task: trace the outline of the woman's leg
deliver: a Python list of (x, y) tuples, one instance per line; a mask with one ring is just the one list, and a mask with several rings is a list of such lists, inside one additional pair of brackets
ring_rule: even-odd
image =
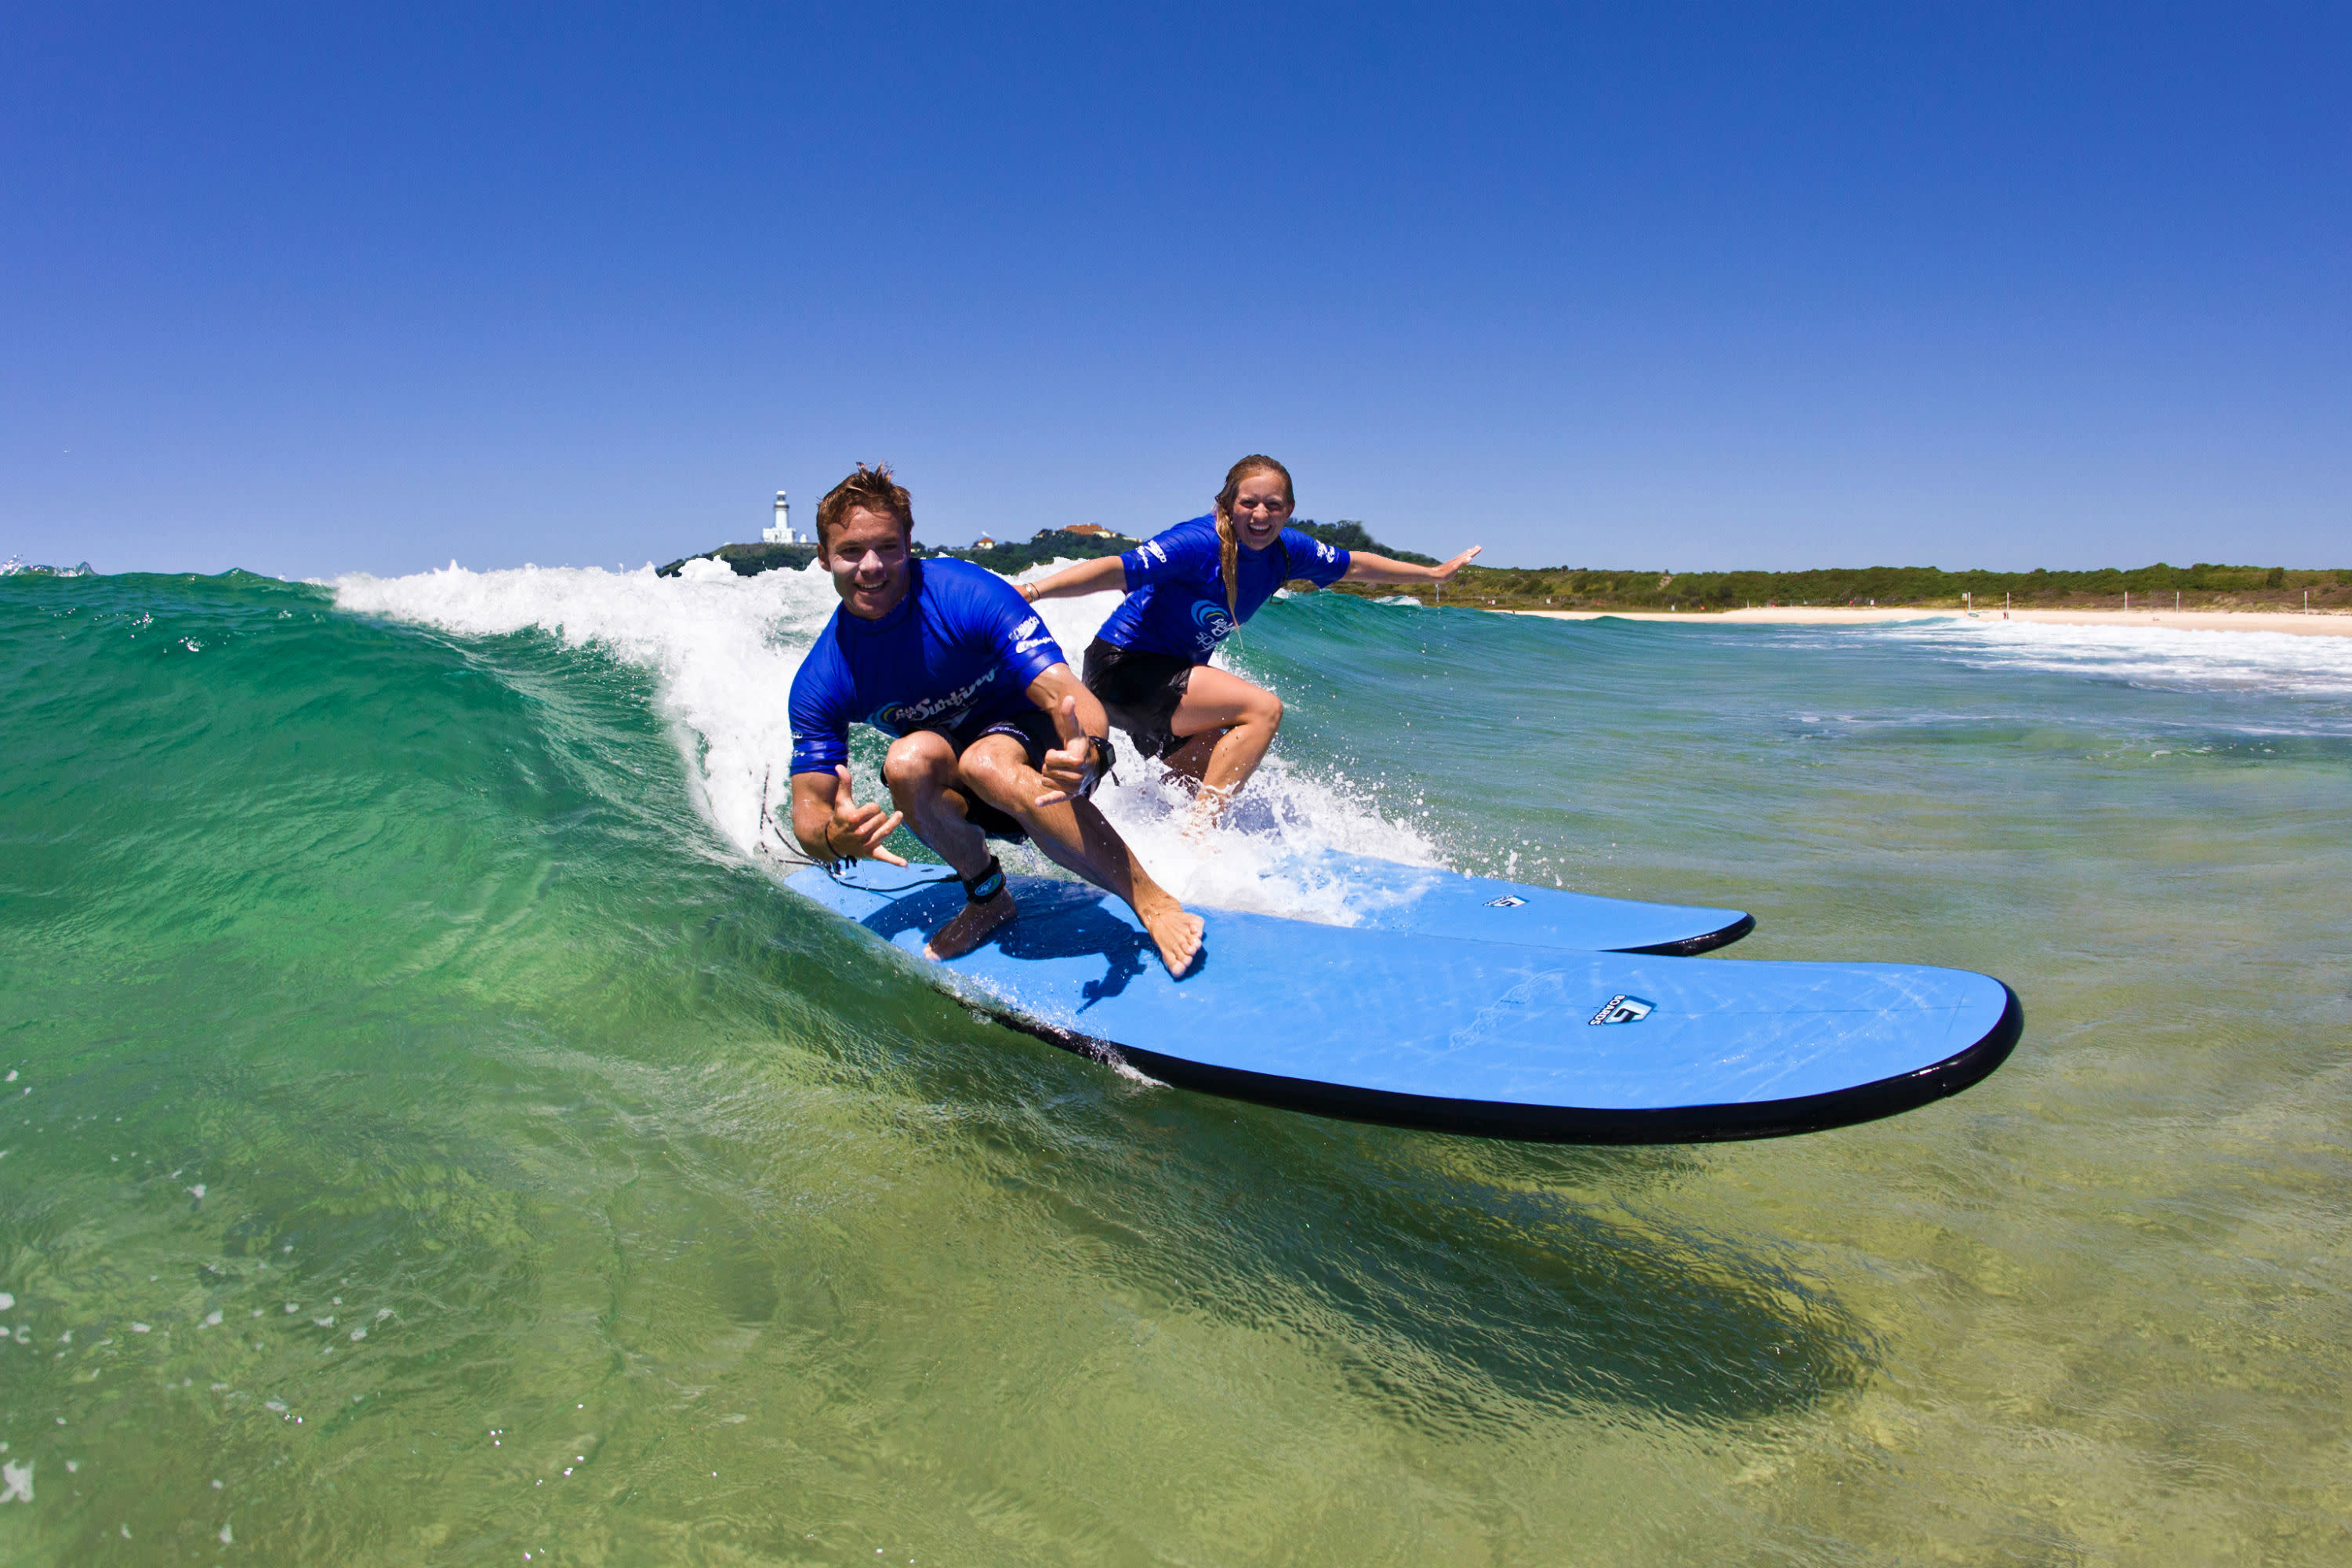
[(1170, 778), (1181, 778), (1197, 789), (1202, 783), (1217, 742), (1223, 739), (1227, 731), (1221, 728), (1207, 731), (1185, 740), (1174, 748), (1163, 752), (1158, 759)]
[(1196, 831), (1215, 826), (1226, 805), (1259, 767), (1280, 725), (1284, 708), (1278, 697), (1229, 672), (1208, 666), (1195, 666), (1189, 678), (1184, 695), (1171, 719), (1171, 730), (1187, 743), (1161, 759), (1176, 773), (1198, 780), (1202, 786), (1191, 826)]

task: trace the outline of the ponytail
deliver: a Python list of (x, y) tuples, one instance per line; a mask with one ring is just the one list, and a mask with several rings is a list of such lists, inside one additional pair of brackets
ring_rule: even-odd
[(1221, 505), (1215, 515), (1215, 525), (1219, 542), (1221, 568), (1226, 590), (1229, 617), (1238, 622), (1237, 595), (1238, 537), (1230, 511)]
[(1283, 463), (1262, 454), (1252, 454), (1234, 464), (1215, 500), (1214, 518), (1220, 546), (1221, 567), (1225, 584), (1229, 615), (1237, 623), (1238, 563), (1239, 543), (1232, 510), (1243, 479), (1255, 472), (1278, 474), (1284, 481), (1286, 495), (1295, 509), (1296, 498), (1292, 477)]

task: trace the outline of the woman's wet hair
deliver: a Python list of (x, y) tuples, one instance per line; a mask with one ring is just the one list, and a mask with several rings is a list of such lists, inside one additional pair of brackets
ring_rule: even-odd
[(1215, 500), (1215, 524), (1221, 549), (1221, 566), (1226, 587), (1229, 616), (1238, 621), (1237, 587), (1238, 537), (1232, 515), (1242, 482), (1255, 472), (1277, 474), (1284, 481), (1286, 499), (1295, 510), (1296, 500), (1295, 486), (1288, 469), (1276, 458), (1261, 454), (1251, 454), (1232, 466)]
[(818, 506), (814, 523), (820, 556), (830, 559), (829, 531), (838, 526), (848, 511), (859, 507), (896, 517), (903, 538), (910, 538), (913, 522), (909, 492), (894, 479), (887, 461), (869, 468), (861, 461), (855, 471), (826, 492)]

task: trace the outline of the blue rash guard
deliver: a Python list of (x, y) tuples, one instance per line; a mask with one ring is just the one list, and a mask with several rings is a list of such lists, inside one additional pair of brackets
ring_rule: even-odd
[(1025, 693), (1029, 684), (1065, 657), (1035, 613), (1011, 584), (986, 569), (950, 558), (911, 561), (909, 590), (900, 603), (878, 619), (863, 619), (839, 607), (804, 659), (793, 682), (788, 710), (793, 734), (792, 773), (828, 773), (848, 759), (847, 732), (852, 722), (865, 722), (894, 739), (914, 730), (936, 730), (965, 744), (991, 723), (1037, 710)]
[(1214, 515), (1205, 515), (1171, 527), (1121, 556), (1128, 596), (1102, 626), (1097, 637), (1118, 647), (1160, 653), (1204, 663), (1221, 641), (1265, 604), (1286, 579), (1302, 578), (1328, 587), (1349, 568), (1349, 552), (1318, 542), (1297, 529), (1286, 527), (1266, 549), (1254, 552), (1245, 546), (1238, 550), (1235, 614), (1229, 614)]

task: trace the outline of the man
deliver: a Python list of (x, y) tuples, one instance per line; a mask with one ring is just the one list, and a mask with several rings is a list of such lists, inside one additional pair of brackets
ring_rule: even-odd
[[(1015, 589), (985, 569), (951, 559), (913, 560), (911, 499), (883, 468), (860, 467), (823, 499), (816, 512), (817, 548), (843, 603), (796, 673), (791, 695), (793, 835), (817, 860), (870, 858), (905, 864), (882, 846), (903, 821), (963, 879), (968, 904), (929, 938), (926, 955), (943, 960), (969, 952), (1018, 912), (984, 836), (1032, 840), (1053, 860), (1127, 901), (1145, 926), (1172, 976), (1184, 974), (1199, 953), (1203, 925), (1151, 879), (1088, 797), (1113, 760), (1107, 716)], [(847, 760), (847, 729), (860, 721), (893, 737), (883, 771), (898, 811), (856, 803)]]

